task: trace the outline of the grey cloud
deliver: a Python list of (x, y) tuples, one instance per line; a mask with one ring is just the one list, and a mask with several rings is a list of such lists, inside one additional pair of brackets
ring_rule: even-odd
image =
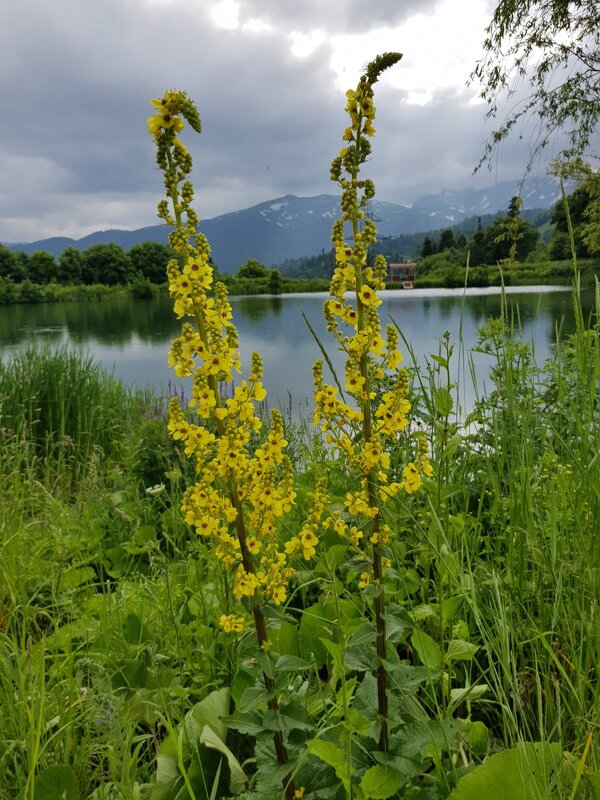
[[(194, 157), (198, 210), (203, 219), (289, 193), (305, 195), (337, 191), (328, 178), (330, 161), (340, 148), (345, 121), (343, 92), (335, 88), (326, 45), (301, 61), (290, 54), (289, 40), (280, 32), (252, 34), (215, 28), (208, 15), (209, 2), (163, 3), (144, 0), (102, 0), (101, 4), (82, 0), (25, 0), (3, 6), (0, 42), (3, 54), (0, 88), (7, 114), (0, 141), (0, 241), (20, 241), (58, 234), (76, 235), (105, 227), (139, 227), (155, 223), (155, 204), (162, 194), (162, 180), (154, 165), (154, 148), (144, 122), (152, 112), (148, 99), (170, 88), (183, 88), (198, 102), (204, 128), (201, 137), (186, 130), (186, 141)], [(381, 82), (378, 93), (378, 114), (374, 156), (368, 167), (382, 199), (405, 203), (425, 192), (466, 185), (486, 139), (481, 107), (467, 106), (467, 95), (442, 93), (429, 106), (408, 106), (405, 94)], [(241, 16), (268, 16), (283, 28), (320, 26), (341, 31), (350, 25), (392, 24), (411, 10), (433, 9), (434, 2), (360, 4), (347, 0), (323, 4), (246, 0)], [(523, 159), (521, 152), (509, 153), (500, 180)]]
[(365, 32), (383, 26), (395, 26), (414, 13), (430, 11), (440, 0), (378, 0), (371, 2), (364, 0), (299, 0), (295, 2), (282, 2), (282, 0), (241, 0), (242, 19), (258, 18), (279, 25), (285, 26), (287, 30), (297, 29), (304, 32), (319, 28), (324, 29), (330, 34)]

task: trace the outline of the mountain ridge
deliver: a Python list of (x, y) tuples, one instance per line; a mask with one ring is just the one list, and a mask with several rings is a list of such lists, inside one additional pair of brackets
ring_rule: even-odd
[[(326, 194), (304, 197), (287, 194), (281, 197), (202, 221), (200, 228), (211, 244), (214, 261), (224, 273), (234, 272), (249, 258), (254, 258), (268, 266), (280, 264), (284, 261), (329, 249), (331, 226), (339, 213), (339, 197)], [(371, 203), (369, 210), (376, 222), (380, 236), (396, 236), (430, 231), (434, 228), (450, 227), (468, 217), (505, 211), (517, 188), (515, 182), (504, 182), (484, 189), (444, 190), (438, 194), (425, 195), (416, 199), (411, 206), (376, 200)], [(29, 253), (44, 250), (58, 257), (68, 247), (83, 250), (96, 244), (114, 243), (126, 250), (145, 241), (154, 241), (166, 244), (170, 228), (164, 224), (139, 228), (134, 230), (114, 229), (94, 232), (78, 239), (67, 237), (52, 237), (28, 243), (3, 243), (8, 249)], [(549, 177), (526, 180), (521, 185), (522, 205), (527, 209), (551, 207), (561, 195), (558, 183)]]

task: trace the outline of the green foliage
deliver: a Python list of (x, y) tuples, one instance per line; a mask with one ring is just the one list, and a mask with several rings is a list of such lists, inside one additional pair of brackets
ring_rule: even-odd
[(491, 106), (486, 116), (494, 118), (503, 114), (503, 106), (523, 84), (529, 92), (524, 101), (515, 104), (505, 116), (501, 125), (492, 135), (480, 164), (489, 159), (497, 146), (510, 134), (520, 121), (535, 116), (537, 133), (530, 160), (530, 165), (555, 134), (565, 133), (568, 144), (561, 154), (571, 156), (584, 154), (596, 129), (600, 115), (598, 99), (598, 61), (600, 56), (597, 32), (600, 26), (600, 11), (597, 3), (586, 0), (574, 3), (563, 0), (498, 0), (484, 40), (485, 56), (477, 65), (471, 77), (482, 84), (481, 96)]
[(166, 266), (171, 254), (168, 247), (160, 243), (147, 241), (132, 247), (128, 253), (133, 269), (137, 272), (145, 279), (154, 284), (163, 284), (166, 280)]
[(512, 800), (535, 800), (539, 798), (556, 799), (566, 796), (560, 791), (560, 775), (563, 756), (560, 744), (547, 744), (525, 743), (518, 747), (495, 754), (462, 778), (448, 800), (479, 800), (484, 797), (488, 800), (503, 800), (509, 796)]
[(240, 268), (238, 272), (238, 277), (241, 279), (246, 279), (269, 278), (269, 271), (265, 266), (255, 259), (250, 258)]
[(85, 258), (81, 272), (83, 282), (87, 284), (101, 283), (111, 285), (128, 283), (133, 277), (133, 269), (130, 257), (120, 246), (111, 243), (93, 245), (85, 251)]

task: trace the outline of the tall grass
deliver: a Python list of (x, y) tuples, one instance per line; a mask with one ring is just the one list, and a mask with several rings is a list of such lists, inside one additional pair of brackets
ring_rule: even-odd
[(100, 458), (119, 458), (137, 403), (135, 398), (88, 356), (64, 349), (54, 351), (29, 347), (0, 362), (0, 433), (5, 443), (12, 441), (21, 452), (28, 450), (46, 464), (60, 462), (73, 480), (78, 479)]

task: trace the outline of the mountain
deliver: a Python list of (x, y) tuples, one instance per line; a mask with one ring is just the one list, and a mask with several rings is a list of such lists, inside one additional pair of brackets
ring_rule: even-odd
[[(249, 258), (254, 258), (269, 266), (281, 263), (285, 260), (316, 253), (330, 248), (331, 225), (339, 212), (339, 198), (330, 194), (306, 198), (287, 195), (258, 205), (203, 221), (200, 226), (211, 244), (214, 261), (223, 272), (234, 272)], [(381, 236), (398, 236), (404, 234), (427, 232), (453, 225), (469, 217), (505, 211), (512, 196), (519, 192), (518, 183), (505, 182), (486, 189), (467, 189), (460, 191), (447, 191), (418, 198), (410, 207), (387, 202), (372, 201), (370, 210)], [(167, 242), (169, 229), (163, 224), (134, 230), (112, 230), (96, 232), (77, 240), (59, 237), (23, 244), (5, 244), (9, 249), (31, 253), (44, 250), (58, 257), (68, 247), (84, 250), (98, 243), (116, 243), (126, 250), (144, 241)], [(520, 189), (524, 208), (549, 208), (560, 198), (559, 184), (550, 177), (526, 179)]]

